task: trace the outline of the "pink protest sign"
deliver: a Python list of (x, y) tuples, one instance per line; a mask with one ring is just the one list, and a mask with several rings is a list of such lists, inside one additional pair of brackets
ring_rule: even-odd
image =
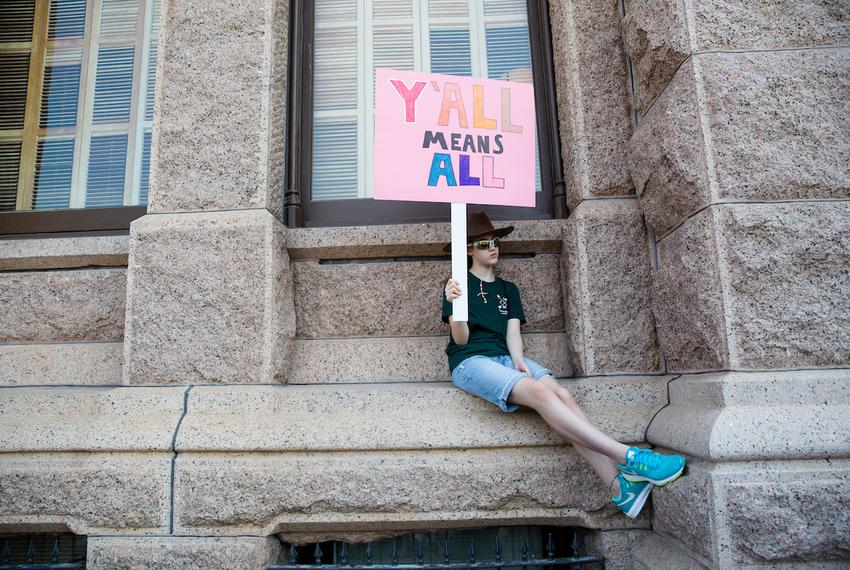
[(375, 128), (374, 199), (528, 206), (535, 206), (535, 114), (533, 88), (528, 84), (436, 74), (377, 69)]

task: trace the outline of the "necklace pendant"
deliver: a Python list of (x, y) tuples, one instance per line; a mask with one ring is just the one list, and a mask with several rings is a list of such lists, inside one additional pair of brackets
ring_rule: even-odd
[(478, 296), (482, 298), (483, 302), (484, 303), (486, 304), (487, 303), (487, 299), (486, 297), (487, 293), (483, 291), (479, 292)]

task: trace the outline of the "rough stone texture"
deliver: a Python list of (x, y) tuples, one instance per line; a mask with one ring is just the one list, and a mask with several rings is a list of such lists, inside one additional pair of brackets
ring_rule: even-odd
[(47, 342), (88, 340), (107, 341), (122, 341), (124, 330), (126, 271), (123, 267), (104, 269), (85, 269), (61, 271), (12, 272), (0, 273), (0, 342), (23, 342), (32, 341)]
[(128, 284), (127, 333), (124, 376), (126, 383), (274, 383), (280, 380), (294, 333), (294, 317), (289, 262), (285, 250), (283, 226), (266, 210), (145, 216), (133, 223)]
[[(461, 390), (449, 383), (381, 383), (381, 384), (194, 387), (188, 394), (187, 411), (176, 439), (177, 451), (218, 451), (237, 452), (248, 449), (264, 452), (314, 450), (327, 451), (338, 450), (460, 448), (480, 447), (503, 448), (562, 444), (564, 440), (533, 412), (524, 408), (508, 415), (489, 402)], [(650, 419), (666, 402), (666, 376), (650, 377), (615, 377), (560, 381), (574, 396), (599, 428), (619, 441), (641, 442)]]
[(333, 532), (449, 528), (495, 524), (576, 524), (598, 528), (647, 528), (648, 516), (644, 514), (636, 520), (626, 519), (609, 502), (606, 485), (595, 477), (587, 464), (569, 447), (539, 447), (524, 449), (405, 450), (394, 452), (256, 454), (209, 454), (179, 453), (176, 463), (175, 496), (175, 533), (247, 534), (296, 533), (296, 540), (304, 542)]
[[(349, 336), (411, 336), (447, 334), (448, 326), (441, 321), (442, 286), (451, 274), (451, 265), (448, 259), (444, 261), (412, 261), (320, 264), (314, 261), (293, 263), (297, 335), (305, 337)], [(499, 275), (506, 280), (515, 282), (519, 288), (527, 321), (523, 328), (524, 332), (556, 332), (564, 329), (560, 286), (559, 255), (543, 254), (532, 257), (503, 257), (499, 262)]]
[(731, 321), (736, 347), (730, 363), (736, 368), (769, 368), (842, 365), (850, 364), (850, 202), (816, 202), (725, 207), (717, 209), (717, 225), (722, 237), (722, 262), (728, 270), (728, 293), (734, 304)]
[[(650, 105), (665, 88), (680, 64), (691, 54), (711, 50), (772, 50), (846, 44), (850, 41), (850, 6), (840, 0), (772, 0), (761, 2), (750, 2), (746, 0), (717, 0), (645, 2), (631, 0), (626, 2), (626, 15), (623, 19), (623, 32), (625, 49), (632, 61), (637, 105), (641, 115), (645, 114)], [(839, 113), (840, 105), (834, 112)]]
[(89, 537), (87, 543), (87, 553), (86, 568), (96, 570), (128, 570), (142, 568), (149, 570), (202, 570), (215, 569), (264, 570), (268, 565), (282, 562), (283, 556), (280, 541), (273, 537), (185, 537), (168, 536), (164, 537)]
[(285, 133), (289, 15), (288, 1), (270, 0), (219, 1), (199, 3), (189, 0), (173, 0), (163, 5), (156, 88), (154, 129), (151, 159), (149, 212), (184, 210), (237, 208), (266, 208), (278, 214), (282, 206)]
[(749, 372), (735, 372), (688, 375), (673, 380), (669, 386), (670, 404), (658, 413), (651, 423), (647, 436), (651, 443), (674, 448), (689, 455), (717, 461), (740, 461), (762, 459), (797, 459), (850, 457), (850, 396), (845, 389), (850, 381), (850, 369), (828, 370)]
[(61, 528), (83, 535), (111, 533), (168, 533), (169, 497), (172, 453), (59, 453), (5, 454), (0, 464), (0, 528), (21, 532)]
[(624, 49), (631, 59), (634, 85), (634, 94), (638, 112), (643, 116), (652, 103), (668, 84), (675, 74), (677, 69), (691, 53), (682, 3), (680, 0), (668, 0), (649, 2), (638, 0), (625, 0), (626, 14), (622, 21)]
[[(688, 62), (679, 71), (651, 108), (634, 133), (629, 144), (628, 163), (645, 217), (647, 226), (659, 234), (663, 234), (704, 204), (711, 201), (707, 181), (705, 150), (703, 135), (697, 112), (697, 97), (692, 77), (692, 62)], [(654, 2), (645, 2), (645, 6), (655, 6)]]
[[(423, 337), (377, 338), (364, 337), (319, 339), (314, 340), (296, 339), (291, 367), (288, 367), (286, 381), (290, 384), (341, 383), (356, 382), (431, 382), (451, 380), (445, 350), (449, 335)], [(525, 355), (550, 369), (556, 377), (572, 377), (572, 369), (567, 360), (566, 339), (564, 333), (531, 333), (523, 335)]]
[(96, 266), (126, 266), (130, 239), (125, 235), (117, 236), (100, 236), (6, 239), (0, 241), (0, 271), (42, 269), (74, 268)]
[(97, 387), (75, 388), (37, 387), (0, 390), (0, 452), (47, 451), (90, 451), (170, 450), (173, 435), (184, 408), (184, 388), (103, 388)]
[(582, 199), (594, 196), (628, 195), (634, 192), (625, 164), (626, 144), (631, 133), (631, 104), (628, 86), (629, 81), (620, 28), (621, 8), (619, 0), (555, 0), (550, 3), (553, 51), (561, 136), (568, 205), (572, 210)]
[(653, 281), (652, 306), (662, 351), (669, 371), (707, 370), (730, 367), (723, 304), (720, 291), (720, 276), (717, 264), (717, 254), (714, 238), (713, 208), (709, 208), (689, 219), (681, 227), (658, 243), (658, 269), (652, 273)]
[(43, 385), (117, 385), (121, 383), (121, 362), (123, 343), (118, 342), (110, 343), (89, 342), (82, 343), (0, 345), (0, 386)]
[(711, 134), (711, 152), (717, 178), (717, 193), (720, 198), (752, 200), (765, 200), (850, 197), (850, 136), (850, 115), (847, 111), (847, 94), (850, 90), (850, 48), (727, 54), (708, 54), (694, 58), (703, 82), (705, 123)]
[(692, 27), (692, 41), (696, 51), (715, 49), (769, 49), (847, 44), (850, 40), (850, 6), (842, 0), (772, 0), (760, 2), (753, 2), (746, 0), (685, 0), (685, 4)]
[(696, 558), (692, 552), (666, 537), (653, 532), (644, 534), (645, 538), (634, 547), (631, 553), (631, 570), (707, 570), (709, 566)]
[[(409, 256), (450, 256), (441, 249), (450, 239), (450, 223), (417, 223), (392, 225), (292, 228), (287, 228), (287, 250), (292, 260), (391, 258)], [(514, 226), (514, 231), (500, 243), (500, 252), (509, 254), (520, 253), (560, 253), (560, 236), (565, 220), (499, 221), (494, 220), (494, 227)], [(474, 205), (467, 208), (471, 213), (477, 209)]]
[(850, 461), (836, 458), (826, 461), (782, 461), (716, 464), (690, 460), (688, 476), (653, 493), (654, 508), (653, 529), (657, 532), (670, 535), (681, 541), (698, 556), (708, 558), (714, 566), (725, 568), (737, 565), (830, 562), (847, 561), (850, 557)]
[(661, 236), (705, 204), (737, 200), (776, 200), (822, 198), (847, 198), (850, 194), (850, 141), (845, 134), (850, 128), (850, 115), (846, 111), (846, 94), (850, 89), (850, 48), (754, 53), (712, 53), (697, 55), (683, 65), (636, 130), (629, 146), (629, 165), (649, 227)]
[(654, 323), (650, 308), (651, 271), (647, 239), (641, 215), (636, 200), (585, 201), (572, 214), (564, 230), (562, 274), (564, 278), (565, 317), (570, 357), (578, 375), (632, 372), (655, 372), (661, 368)]
[(604, 565), (605, 570), (631, 570), (633, 566), (631, 562), (631, 553), (637, 543), (648, 536), (652, 532), (647, 530), (601, 530), (589, 532), (585, 537), (586, 552), (590, 554), (603, 555), (605, 560)]
[(702, 211), (658, 243), (659, 269), (654, 274), (653, 306), (669, 370), (686, 371), (726, 368), (770, 368), (843, 365), (850, 362), (850, 302), (847, 281), (850, 202), (828, 202), (719, 205)]

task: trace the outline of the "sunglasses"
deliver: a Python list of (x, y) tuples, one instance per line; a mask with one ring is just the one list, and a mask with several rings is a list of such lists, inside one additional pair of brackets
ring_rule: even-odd
[(499, 238), (495, 238), (491, 240), (477, 240), (468, 245), (481, 250), (487, 250), (493, 247), (499, 247)]

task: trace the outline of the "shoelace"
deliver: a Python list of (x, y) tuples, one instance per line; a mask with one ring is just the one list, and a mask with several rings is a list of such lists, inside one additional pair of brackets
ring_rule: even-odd
[(661, 457), (651, 452), (639, 451), (634, 454), (628, 463), (629, 467), (637, 470), (640, 468), (647, 470), (658, 469)]

